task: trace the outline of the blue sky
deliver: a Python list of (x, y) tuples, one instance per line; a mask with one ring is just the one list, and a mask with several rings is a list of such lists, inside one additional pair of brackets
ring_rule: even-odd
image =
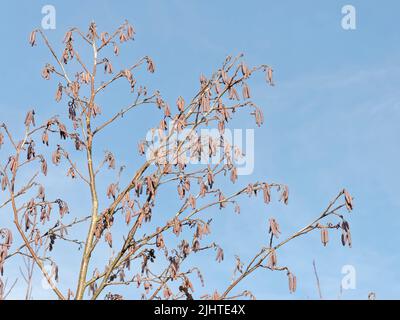
[[(249, 65), (265, 63), (274, 66), (276, 87), (267, 87), (262, 76), (253, 81), (253, 98), (264, 110), (265, 124), (255, 130), (255, 171), (252, 177), (241, 177), (239, 183), (245, 185), (252, 180), (278, 181), (289, 185), (291, 198), (288, 207), (276, 202), (267, 207), (259, 201), (242, 201), (242, 214), (238, 217), (230, 210), (218, 214), (214, 236), (220, 238), (227, 258), (222, 264), (212, 264), (204, 271), (207, 287), (202, 289), (197, 282), (198, 295), (229, 284), (235, 254), (240, 254), (244, 261), (263, 244), (268, 217), (272, 215), (278, 219), (285, 235), (297, 230), (323, 210), (331, 198), (344, 186), (355, 197), (355, 208), (349, 219), (352, 228), (353, 248), (342, 248), (338, 235), (331, 234), (331, 241), (325, 249), (320, 243), (318, 233), (293, 242), (282, 250), (280, 262), (288, 264), (299, 279), (298, 290), (293, 296), (288, 293), (286, 275), (261, 271), (242, 284), (260, 298), (317, 299), (312, 260), (316, 260), (324, 297), (334, 299), (338, 297), (343, 265), (353, 265), (357, 273), (356, 289), (343, 291), (342, 299), (365, 299), (370, 291), (376, 292), (378, 298), (395, 299), (400, 298), (400, 258), (397, 247), (400, 226), (399, 169), (400, 152), (398, 148), (400, 109), (398, 88), (400, 83), (400, 18), (400, 5), (398, 1), (310, 1), (193, 1), (73, 1), (32, 1), (8, 2), (2, 5), (0, 37), (3, 43), (0, 53), (1, 79), (0, 122), (7, 122), (13, 130), (18, 130), (27, 110), (34, 106), (40, 120), (66, 111), (54, 102), (55, 82), (42, 81), (39, 70), (51, 58), (42, 45), (32, 49), (27, 44), (28, 32), (40, 25), (42, 5), (53, 4), (57, 11), (57, 28), (46, 32), (59, 49), (66, 28), (77, 26), (85, 31), (90, 20), (95, 20), (100, 30), (113, 30), (127, 18), (137, 30), (136, 41), (122, 48), (120, 61), (114, 63), (116, 71), (145, 54), (153, 57), (157, 69), (154, 75), (143, 75), (142, 82), (159, 91), (172, 106), (179, 95), (189, 99), (198, 87), (198, 78), (201, 73), (208, 74), (219, 67), (226, 55), (243, 52)], [(123, 119), (124, 126), (112, 126), (112, 134), (103, 137), (94, 159), (101, 160), (104, 150), (112, 148), (122, 163), (134, 165), (137, 141), (154, 125), (156, 112), (143, 109)], [(65, 183), (65, 171), (52, 167), (47, 182), (57, 191), (68, 194), (71, 211), (78, 216), (88, 211), (87, 195), (78, 184)], [(120, 86), (100, 100), (106, 116), (130, 102), (128, 88)], [(67, 266), (61, 269), (61, 288), (67, 289), (77, 269), (75, 258), (78, 251), (67, 248), (58, 258)], [(346, 31), (341, 26), (341, 8), (348, 3), (356, 7), (357, 29)], [(50, 292), (41, 290), (39, 277), (35, 283), (34, 298), (52, 297)], [(242, 128), (255, 128), (253, 118), (244, 116), (235, 124)], [(128, 138), (122, 146), (114, 142), (121, 134)], [(106, 173), (101, 188), (105, 188), (113, 175)], [(1, 212), (0, 225), (7, 223), (6, 212)], [(237, 242), (237, 235), (246, 234), (245, 241)], [(16, 296), (23, 287), (21, 282), (12, 296)], [(10, 280), (19, 274), (16, 269), (11, 272)], [(99, 263), (107, 263), (104, 257), (98, 256)], [(6, 156), (1, 149), (0, 158)]]

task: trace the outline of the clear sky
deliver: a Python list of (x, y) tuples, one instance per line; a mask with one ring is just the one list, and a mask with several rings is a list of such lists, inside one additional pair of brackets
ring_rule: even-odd
[[(160, 1), (81, 1), (8, 1), (2, 4), (0, 16), (0, 38), (3, 44), (0, 52), (1, 78), (0, 122), (8, 122), (13, 130), (19, 128), (28, 109), (34, 106), (39, 120), (66, 111), (54, 102), (55, 82), (42, 81), (40, 71), (45, 62), (51, 59), (43, 45), (30, 49), (27, 42), (29, 32), (40, 25), (42, 5), (53, 4), (57, 11), (57, 28), (46, 32), (59, 49), (66, 28), (77, 26), (85, 30), (90, 20), (95, 20), (100, 30), (113, 30), (127, 18), (137, 30), (136, 40), (123, 48), (116, 70), (146, 54), (152, 57), (157, 67), (156, 74), (141, 78), (153, 89), (159, 89), (165, 99), (173, 105), (179, 95), (189, 98), (198, 87), (198, 78), (201, 73), (208, 74), (219, 67), (226, 55), (243, 52), (249, 65), (265, 63), (273, 66), (276, 85), (273, 89), (266, 86), (263, 77), (254, 82), (253, 93), (255, 101), (264, 109), (265, 124), (255, 130), (255, 168), (253, 176), (240, 178), (239, 183), (244, 185), (251, 180), (264, 180), (286, 183), (290, 188), (290, 201), (287, 207), (277, 202), (267, 207), (260, 201), (243, 201), (242, 214), (238, 217), (230, 209), (222, 214), (220, 227), (214, 230), (225, 250), (226, 260), (221, 264), (211, 263), (204, 269), (206, 289), (195, 283), (199, 295), (228, 285), (236, 253), (245, 261), (264, 243), (268, 217), (272, 215), (280, 222), (283, 233), (287, 235), (303, 226), (324, 209), (328, 202), (344, 186), (355, 197), (355, 208), (348, 218), (352, 229), (353, 245), (352, 249), (341, 247), (339, 235), (331, 233), (331, 242), (324, 248), (319, 241), (319, 233), (295, 241), (282, 250), (281, 261), (287, 263), (298, 277), (298, 291), (292, 295), (288, 293), (286, 276), (277, 272), (260, 271), (243, 284), (260, 299), (313, 299), (318, 297), (311, 261), (316, 260), (324, 298), (336, 299), (339, 294), (343, 265), (353, 265), (356, 271), (356, 289), (343, 291), (342, 299), (365, 299), (370, 291), (375, 291), (378, 298), (400, 299), (400, 256), (398, 250), (400, 219), (399, 121), (400, 117), (399, 89), (400, 81), (400, 2), (393, 0), (303, 1), (210, 1)], [(97, 151), (96, 159), (101, 160), (103, 151), (112, 148), (122, 162), (132, 165), (136, 151), (136, 141), (144, 136), (146, 130), (155, 125), (153, 113), (142, 110), (124, 119), (125, 128), (115, 127)], [(75, 215), (88, 213), (87, 195), (71, 182), (65, 183), (64, 172), (53, 168), (47, 181), (56, 190), (68, 194), (71, 212)], [(68, 289), (76, 271), (78, 251), (69, 247), (59, 257), (61, 289)], [(118, 110), (129, 101), (128, 88), (121, 88), (102, 100), (105, 113)], [(356, 30), (343, 30), (341, 8), (348, 3), (356, 8)], [(41, 289), (40, 279), (36, 279), (33, 296), (37, 298), (52, 297), (51, 292)], [(239, 124), (243, 128), (256, 128), (252, 118), (244, 116)], [(8, 212), (0, 212), (0, 227), (7, 223)], [(20, 281), (12, 297), (18, 296), (24, 289)], [(125, 144), (114, 143), (121, 134), (127, 138)], [(10, 281), (20, 273), (16, 267), (10, 274)], [(245, 233), (245, 241), (237, 242), (238, 235)], [(7, 154), (2, 150), (0, 156), (3, 160)]]

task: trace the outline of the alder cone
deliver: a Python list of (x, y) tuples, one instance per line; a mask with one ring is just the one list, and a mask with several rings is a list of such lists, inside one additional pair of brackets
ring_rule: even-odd
[(33, 47), (36, 43), (36, 32), (35, 30), (31, 32), (29, 38), (29, 44)]
[(322, 228), (321, 231), (321, 242), (322, 242), (324, 246), (326, 246), (329, 240), (328, 232), (327, 228)]
[(297, 280), (295, 275), (293, 275), (290, 271), (288, 274), (289, 290), (290, 293), (294, 293), (296, 291), (297, 285)]

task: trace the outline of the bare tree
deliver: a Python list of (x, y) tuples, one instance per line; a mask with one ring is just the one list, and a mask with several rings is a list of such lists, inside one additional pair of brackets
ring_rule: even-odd
[[(15, 138), (5, 123), (0, 126), (0, 145), (9, 144), (12, 153), (3, 160), (0, 167), (2, 198), (7, 197), (0, 205), (0, 209), (11, 209), (14, 226), (1, 226), (0, 259), (1, 275), (11, 259), (22, 254), (27, 270), (27, 298), (31, 297), (32, 264), (38, 268), (59, 299), (80, 299), (89, 298), (123, 299), (122, 295), (109, 291), (120, 285), (129, 286), (145, 299), (194, 299), (193, 277), (203, 279), (200, 269), (195, 266), (183, 271), (182, 264), (195, 254), (202, 251), (215, 252), (217, 263), (224, 259), (224, 250), (215, 242), (207, 243), (205, 238), (211, 231), (212, 219), (206, 219), (204, 212), (213, 207), (222, 209), (229, 207), (240, 213), (238, 198), (244, 195), (250, 197), (260, 196), (267, 205), (275, 192), (283, 203), (288, 204), (289, 193), (287, 185), (273, 182), (256, 182), (243, 187), (228, 195), (218, 185), (225, 179), (235, 183), (238, 178), (236, 160), (242, 156), (242, 151), (232, 145), (224, 136), (226, 126), (236, 114), (243, 110), (250, 110), (258, 127), (263, 123), (263, 111), (252, 101), (248, 80), (258, 73), (264, 73), (268, 85), (273, 85), (273, 69), (267, 65), (248, 67), (243, 60), (243, 56), (227, 57), (219, 69), (210, 76), (200, 76), (200, 89), (189, 102), (179, 97), (172, 109), (157, 90), (150, 93), (146, 86), (139, 84), (136, 75), (141, 67), (152, 73), (156, 71), (151, 57), (145, 56), (126, 69), (115, 72), (108, 53), (117, 57), (122, 44), (134, 39), (135, 29), (126, 21), (114, 33), (98, 32), (96, 24), (92, 22), (87, 33), (75, 28), (69, 29), (64, 38), (65, 49), (59, 56), (41, 29), (31, 32), (29, 42), (34, 47), (40, 37), (51, 53), (54, 64), (47, 63), (41, 72), (44, 79), (59, 78), (54, 100), (67, 106), (65, 115), (55, 116), (37, 125), (35, 110), (28, 111), (24, 122), (25, 132), (21, 138)], [(316, 229), (320, 229), (322, 244), (328, 244), (328, 229), (342, 229), (342, 244), (351, 246), (349, 225), (341, 213), (342, 209), (353, 210), (352, 198), (346, 190), (341, 190), (321, 213), (310, 223), (285, 239), (279, 240), (281, 230), (276, 218), (269, 218), (265, 247), (248, 249), (254, 252), (253, 258), (245, 264), (237, 255), (233, 281), (227, 288), (212, 289), (209, 294), (198, 298), (215, 299), (254, 298), (250, 290), (235, 292), (236, 286), (256, 270), (263, 269), (286, 272), (291, 293), (296, 290), (296, 278), (287, 266), (278, 265), (278, 250), (291, 241)], [(151, 138), (138, 143), (139, 153), (146, 157), (131, 176), (121, 167), (115, 180), (110, 182), (105, 194), (98, 189), (99, 173), (106, 169), (116, 170), (117, 159), (112, 152), (106, 151), (102, 162), (95, 163), (94, 146), (98, 141), (98, 135), (129, 112), (142, 105), (152, 105), (160, 110), (160, 122), (151, 131)], [(49, 157), (55, 166), (65, 166), (66, 175), (81, 182), (90, 192), (91, 213), (85, 214), (70, 212), (67, 202), (60, 198), (49, 200), (45, 188), (39, 181), (40, 175), (46, 175)], [(60, 240), (83, 249), (79, 271), (76, 277), (76, 286), (63, 293), (58, 287), (58, 265), (52, 256)], [(103, 119), (97, 97), (120, 81), (129, 83), (133, 99), (132, 103), (118, 111), (110, 119)], [(174, 186), (179, 207), (178, 211), (166, 212), (169, 208), (158, 201), (160, 192), (171, 192), (170, 185)], [(103, 241), (113, 248), (113, 253), (104, 262), (104, 266), (94, 265), (91, 259)], [(86, 238), (72, 239), (68, 233), (78, 226), (86, 226)], [(214, 127), (218, 129), (218, 137), (199, 135), (200, 128)], [(30, 166), (39, 170), (28, 179), (20, 174), (21, 169)], [(78, 46), (93, 54), (90, 62), (84, 61), (78, 51)], [(216, 162), (191, 165), (189, 160), (211, 159), (218, 157)], [(165, 216), (165, 224), (152, 223), (152, 216)], [(50, 144), (52, 134), (60, 137), (58, 145)], [(5, 296), (4, 284), (0, 277), (0, 298)], [(99, 199), (108, 198), (107, 206), (101, 207)], [(126, 224), (128, 232), (123, 233), (117, 225)], [(82, 152), (86, 161), (73, 161)], [(73, 76), (67, 72), (66, 64), (72, 69), (77, 71)], [(73, 155), (66, 151), (71, 144), (75, 149)], [(65, 255), (76, 256), (72, 248)], [(120, 177), (130, 178), (126, 185)], [(66, 215), (74, 219), (64, 223)], [(54, 207), (58, 208), (58, 215), (52, 211)], [(12, 229), (16, 230), (13, 241)], [(114, 140), (124, 141), (122, 137)]]

